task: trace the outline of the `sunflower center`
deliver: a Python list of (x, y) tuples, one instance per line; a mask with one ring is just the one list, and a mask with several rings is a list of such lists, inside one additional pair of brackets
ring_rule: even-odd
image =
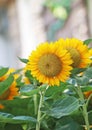
[(74, 48), (67, 48), (67, 49), (69, 52), (73, 61), (72, 67), (73, 66), (74, 67), (78, 67), (79, 63), (80, 65), (81, 60), (79, 52)]
[(10, 92), (9, 88), (8, 90), (7, 90), (1, 95), (0, 96), (0, 100), (4, 100), (7, 99), (8, 96)]
[(41, 73), (48, 77), (53, 77), (58, 75), (61, 71), (62, 65), (61, 61), (58, 56), (57, 56), (54, 54), (46, 54), (42, 56), (41, 56), (38, 63), (38, 67)]

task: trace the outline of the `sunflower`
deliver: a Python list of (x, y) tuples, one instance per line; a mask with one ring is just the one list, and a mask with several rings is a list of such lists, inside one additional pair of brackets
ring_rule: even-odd
[(84, 92), (85, 99), (86, 98), (88, 98), (92, 93), (92, 91), (87, 91), (89, 92)]
[[(9, 68), (8, 72), (4, 75), (0, 77), (0, 82), (5, 80), (9, 74), (16, 72), (15, 71), (15, 69), (13, 68)], [(15, 80), (20, 76), (17, 74), (13, 74)]]
[[(15, 81), (13, 81), (12, 85), (1, 95), (0, 96), (0, 100), (9, 100), (13, 99), (13, 97), (18, 95), (18, 88), (15, 86), (17, 86)], [(0, 82), (4, 81), (5, 80), (6, 80), (9, 75), (9, 74), (14, 72), (14, 69), (10, 68), (6, 74), (4, 76), (0, 77)], [(16, 81), (16, 77), (17, 77), (15, 73), (14, 78)]]
[(72, 59), (71, 61), (70, 54), (66, 51), (68, 50), (64, 50), (61, 46), (59, 48), (57, 44), (51, 43), (46, 42), (46, 43), (41, 44), (35, 49), (37, 50), (32, 51), (31, 55), (30, 55), (28, 60), (29, 60), (25, 68), (25, 70), (30, 70), (32, 75), (37, 78), (40, 82), (48, 84), (53, 86), (54, 85), (59, 85), (60, 80), (61, 81), (65, 81), (69, 76), (70, 72), (72, 68), (70, 65), (72, 64)]
[(1, 95), (0, 96), (0, 100), (11, 100), (16, 96), (18, 95), (18, 88), (16, 86), (16, 82), (14, 81), (10, 87)]
[(4, 109), (4, 107), (1, 103), (0, 105), (0, 109)]
[(70, 38), (72, 39), (65, 39), (67, 40), (61, 39), (60, 38), (57, 42), (58, 45), (60, 46), (60, 45), (65, 49), (67, 49), (70, 54), (73, 61), (72, 67), (73, 66), (75, 68), (84, 68), (89, 64), (91, 63), (90, 58), (90, 56), (88, 48), (86, 45), (84, 45), (82, 41), (75, 38)]

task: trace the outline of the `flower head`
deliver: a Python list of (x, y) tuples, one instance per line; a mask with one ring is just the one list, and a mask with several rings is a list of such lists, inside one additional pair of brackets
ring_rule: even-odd
[(36, 80), (38, 80), (43, 83), (46, 83), (50, 85), (59, 85), (60, 80), (61, 81), (65, 81), (69, 76), (70, 72), (72, 68), (70, 65), (72, 64), (72, 61), (70, 57), (70, 54), (65, 50), (61, 47), (58, 47), (58, 45), (53, 43), (50, 43), (50, 44), (46, 42), (47, 43), (40, 44), (35, 51), (33, 51), (29, 57), (29, 61), (26, 66), (25, 68), (26, 70), (30, 70), (32, 75), (38, 79)]
[(87, 91), (89, 92), (84, 92), (85, 99), (86, 98), (88, 98), (92, 93), (92, 91)]
[(4, 107), (1, 103), (0, 105), (0, 109), (4, 109)]
[(16, 82), (14, 81), (10, 87), (1, 95), (0, 96), (0, 100), (11, 100), (16, 96), (18, 95), (18, 88), (16, 86)]
[[(1, 95), (0, 96), (0, 100), (11, 100), (16, 96), (18, 95), (18, 88), (16, 87), (17, 85), (15, 80), (16, 78), (14, 75), (14, 81), (13, 82), (7, 90)], [(1, 82), (7, 79), (10, 74), (10, 73), (14, 72), (14, 69), (9, 69), (8, 71), (4, 76), (0, 77), (0, 82)], [(1, 106), (0, 109), (2, 106), (1, 104)]]
[(73, 61), (72, 67), (73, 66), (75, 68), (84, 68), (90, 63), (91, 63), (90, 59), (90, 55), (88, 49), (89, 48), (85, 45), (84, 44), (82, 41), (75, 38), (70, 38), (72, 39), (67, 39), (65, 40), (61, 39), (57, 41), (58, 45), (61, 45), (64, 49), (68, 49), (67, 50), (70, 54)]
[[(15, 69), (13, 68), (9, 68), (8, 72), (6, 74), (1, 77), (0, 78), (0, 82), (5, 80), (9, 75), (10, 74), (15, 72)], [(15, 81), (17, 79), (19, 75), (17, 74), (13, 74)]]

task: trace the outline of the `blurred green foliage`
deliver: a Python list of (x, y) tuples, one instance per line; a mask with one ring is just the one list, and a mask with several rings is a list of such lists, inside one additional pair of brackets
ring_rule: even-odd
[(45, 7), (51, 11), (54, 18), (55, 18), (54, 22), (50, 25), (49, 26), (47, 32), (47, 37), (48, 41), (52, 41), (56, 40), (56, 35), (54, 35), (58, 32), (57, 31), (63, 28), (64, 24), (66, 21), (70, 13), (71, 9), (71, 5), (73, 1), (74, 0), (45, 0), (44, 5)]

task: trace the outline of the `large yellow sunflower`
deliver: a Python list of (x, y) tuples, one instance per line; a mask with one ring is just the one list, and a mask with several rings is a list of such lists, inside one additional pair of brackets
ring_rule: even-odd
[(62, 49), (61, 45), (59, 48), (57, 44), (51, 43), (45, 42), (47, 43), (40, 44), (37, 48), (36, 50), (32, 51), (31, 56), (30, 54), (28, 61), (29, 59), (29, 61), (26, 66), (25, 68), (26, 70), (30, 70), (32, 75), (38, 79), (36, 80), (38, 80), (43, 83), (46, 83), (53, 86), (54, 85), (59, 85), (60, 80), (61, 81), (65, 81), (69, 76), (70, 72), (72, 68), (70, 65), (72, 64), (72, 59), (71, 61), (70, 55), (67, 51), (67, 50)]
[(84, 45), (82, 41), (75, 38), (73, 38), (69, 39), (63, 40), (65, 39), (59, 39), (57, 42), (58, 45), (60, 46), (60, 45), (65, 49), (67, 49), (70, 54), (73, 61), (72, 67), (73, 66), (75, 68), (84, 68), (90, 63), (91, 63), (90, 59), (90, 55), (88, 49), (89, 48), (85, 45)]

